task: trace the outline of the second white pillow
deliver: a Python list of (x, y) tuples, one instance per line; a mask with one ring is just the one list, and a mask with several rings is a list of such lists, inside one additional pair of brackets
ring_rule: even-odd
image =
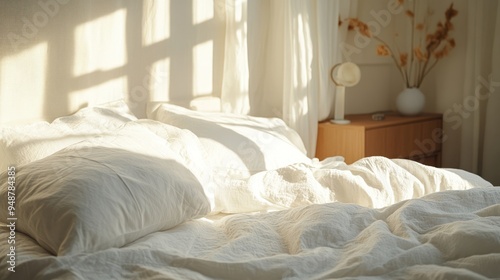
[(280, 118), (264, 118), (224, 113), (194, 111), (170, 104), (162, 104), (154, 111), (148, 117), (171, 125), (190, 130), (199, 137), (208, 155), (208, 160), (215, 172), (232, 179), (245, 178), (260, 171), (276, 169), (290, 164), (302, 162), (309, 164), (310, 160), (306, 155), (306, 151), (299, 135), (287, 126)]

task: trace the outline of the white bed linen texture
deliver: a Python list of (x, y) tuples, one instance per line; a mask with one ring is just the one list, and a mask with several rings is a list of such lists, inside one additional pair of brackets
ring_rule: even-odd
[[(457, 191), (438, 192), (421, 198), (400, 202), (382, 209), (373, 209), (354, 204), (332, 203), (302, 206), (286, 210), (262, 214), (236, 214), (212, 220), (205, 218), (187, 222), (167, 231), (155, 232), (119, 249), (113, 248), (90, 254), (56, 257), (45, 251), (27, 236), (17, 232), (17, 264), (15, 274), (6, 270), (6, 262), (2, 260), (0, 273), (3, 279), (482, 279), (499, 278), (500, 271), (500, 188), (492, 187)], [(1, 227), (0, 240), (7, 240), (8, 234), (6, 227)], [(2, 245), (0, 255), (6, 256), (6, 248)]]
[(247, 179), (237, 179), (225, 178), (231, 182), (221, 185), (217, 185), (215, 200), (216, 208), (225, 213), (235, 213), (268, 210), (278, 210), (305, 205), (333, 202), (353, 203), (370, 208), (381, 208), (407, 199), (416, 198), (439, 191), (450, 190), (465, 190), (470, 188), (491, 186), (491, 184), (477, 176), (468, 175), (477, 180), (465, 180), (455, 172), (424, 165), (416, 162), (404, 159), (390, 159), (383, 157), (367, 157), (349, 165), (344, 162), (341, 157), (332, 157), (321, 162), (299, 163), (272, 170), (264, 171), (253, 175)]
[[(244, 178), (261, 171), (274, 169), (298, 162), (309, 162), (305, 148), (299, 135), (285, 124), (283, 120), (276, 118), (265, 118), (216, 112), (202, 112), (191, 110), (170, 104), (160, 104), (150, 109), (148, 117), (170, 125), (190, 130), (198, 136), (207, 154), (207, 161), (212, 167), (213, 172), (224, 178), (228, 176), (233, 178), (237, 177)], [(222, 180), (219, 184), (224, 184)]]
[(51, 123), (41, 121), (29, 125), (13, 126), (0, 126), (0, 170), (6, 170), (9, 163), (12, 167), (28, 163), (48, 156), (72, 144), (118, 129), (126, 123), (137, 119), (131, 112), (125, 101), (119, 100), (97, 106), (84, 108), (72, 115), (58, 118)]
[[(200, 182), (202, 172), (187, 167), (179, 152), (169, 147), (166, 140), (136, 122), (129, 122), (117, 131), (72, 145), (54, 154), (40, 160), (17, 167), (15, 197), (16, 229), (31, 236), (50, 252), (57, 256), (91, 252), (114, 247), (121, 247), (149, 233), (171, 228), (190, 219), (203, 217), (210, 212), (210, 204)], [(1, 182), (0, 195), (1, 201), (7, 201), (7, 174), (3, 173), (0, 177)], [(7, 211), (0, 211), (0, 220), (7, 221), (8, 215)], [(173, 136), (180, 128), (168, 127)], [(167, 126), (159, 123), (162, 128)]]
[[(440, 169), (405, 160), (369, 157), (347, 166), (339, 156), (320, 161), (308, 159), (287, 136), (287, 126), (275, 120), (245, 118), (242, 123), (224, 126), (230, 135), (253, 141), (251, 133), (272, 132), (266, 125), (276, 124), (282, 129), (271, 137), (273, 143), (288, 143), (284, 147), (297, 157), (274, 161), (273, 157), (287, 155), (283, 149), (266, 151), (267, 160), (251, 168), (245, 163), (239, 166), (242, 172), (223, 172), (224, 156), (235, 157), (230, 152), (210, 154), (230, 146), (219, 146), (212, 150), (201, 140), (202, 126), (191, 131), (153, 120), (131, 120), (102, 129), (105, 133), (98, 137), (87, 135), (77, 143), (57, 143), (50, 154), (39, 153), (45, 145), (31, 145), (27, 164), (16, 163), (17, 176), (16, 204), (20, 215), (17, 221), (15, 272), (7, 271), (9, 246), (0, 246), (0, 279), (326, 279), (330, 278), (399, 279), (484, 279), (500, 276), (500, 190), (479, 177), (463, 171)], [(72, 160), (80, 157), (113, 171), (85, 178)], [(52, 163), (62, 159), (55, 168), (68, 168), (63, 178), (54, 177)], [(5, 192), (7, 179), (5, 171), (1, 177), (0, 199), (7, 201)], [(98, 117), (82, 123), (94, 130), (102, 126)], [(227, 133), (212, 133), (209, 138), (223, 144)], [(0, 240), (6, 241), (11, 233), (8, 227), (0, 226)], [(180, 168), (171, 168), (161, 160), (174, 161)], [(86, 172), (94, 171), (92, 165), (80, 167)], [(70, 214), (70, 221), (59, 215), (61, 211)], [(240, 156), (247, 154), (244, 149), (233, 151)], [(266, 148), (257, 141), (255, 149)], [(85, 195), (79, 196), (72, 192), (73, 188)], [(214, 121), (228, 122), (226, 117)], [(6, 221), (5, 208), (1, 220)], [(93, 202), (92, 195), (101, 196)]]
[(341, 157), (334, 157), (322, 162), (306, 158), (304, 146), (297, 133), (288, 127), (282, 120), (275, 118), (261, 118), (223, 113), (200, 112), (165, 103), (155, 103), (148, 109), (148, 117), (173, 126), (189, 129), (199, 138), (207, 156), (206, 164), (210, 166), (212, 172), (210, 189), (205, 192), (215, 194), (211, 212), (236, 213), (285, 209), (302, 205), (339, 201), (358, 204), (369, 207), (380, 208), (407, 199), (419, 197), (433, 192), (451, 189), (467, 189), (474, 186), (457, 175), (441, 169), (433, 168), (407, 160), (392, 160), (382, 157), (365, 158), (351, 165), (346, 165)]

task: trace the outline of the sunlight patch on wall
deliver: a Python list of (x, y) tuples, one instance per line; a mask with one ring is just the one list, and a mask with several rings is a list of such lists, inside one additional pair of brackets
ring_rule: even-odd
[(126, 9), (121, 9), (110, 14), (82, 24), (76, 27), (75, 34), (74, 75), (78, 76), (91, 73), (97, 71), (104, 71), (126, 65)]
[(28, 49), (14, 55), (6, 57), (0, 61), (0, 92), (0, 122), (4, 123), (13, 121), (28, 122), (34, 120), (42, 119), (44, 110), (46, 79), (47, 63), (47, 56), (48, 44), (45, 42), (36, 45)]
[(143, 33), (142, 42), (143, 46), (148, 46), (155, 43), (168, 39), (170, 36), (170, 0), (159, 1), (153, 0), (145, 0), (143, 6)]
[(171, 99), (169, 99), (169, 93), (170, 77), (169, 73), (170, 65), (170, 58), (166, 58), (161, 60), (157, 61), (152, 65), (150, 75), (147, 77), (150, 81), (144, 81), (145, 85), (149, 85), (150, 99), (151, 100), (167, 101)]
[(209, 41), (196, 45), (193, 49), (193, 92), (194, 96), (198, 96), (203, 95), (212, 94), (213, 90), (213, 41)]
[(193, 25), (199, 24), (205, 21), (207, 21), (213, 18), (214, 16), (214, 1), (200, 0), (193, 0)]
[(69, 111), (76, 111), (80, 108), (86, 106), (92, 106), (101, 104), (121, 99), (126, 99), (126, 94), (128, 86), (127, 80), (125, 76), (123, 76), (88, 88), (70, 93), (68, 97), (68, 101)]

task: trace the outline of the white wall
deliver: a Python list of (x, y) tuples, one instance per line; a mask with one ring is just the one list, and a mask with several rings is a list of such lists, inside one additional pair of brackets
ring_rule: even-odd
[(146, 0), (142, 1), (130, 0), (21, 0), (17, 1), (0, 1), (0, 123), (29, 122), (42, 119), (47, 120), (74, 112), (81, 107), (123, 98), (128, 101), (139, 116), (144, 116), (145, 103), (150, 100), (168, 100), (205, 95), (220, 95), (222, 55), (224, 43), (224, 20), (220, 15), (221, 8), (214, 5), (214, 1), (198, 0), (168, 0), (162, 1)]

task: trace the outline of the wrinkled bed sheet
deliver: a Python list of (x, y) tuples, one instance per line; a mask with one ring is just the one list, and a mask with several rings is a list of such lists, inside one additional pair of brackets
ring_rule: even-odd
[[(191, 221), (167, 231), (150, 234), (120, 249), (110, 249), (91, 254), (83, 254), (66, 257), (53, 257), (43, 250), (30, 238), (20, 233), (16, 234), (17, 254), (16, 273), (7, 272), (5, 257), (7, 248), (1, 245), (0, 275), (2, 279), (241, 279), (323, 279), (327, 278), (344, 279), (360, 278), (367, 279), (484, 279), (500, 277), (500, 187), (485, 187), (466, 190), (443, 191), (419, 198), (400, 202), (384, 208), (376, 209), (348, 203), (331, 203), (303, 206), (269, 213), (221, 215)], [(8, 240), (8, 228), (2, 227), (0, 240)]]
[[(213, 175), (213, 183), (206, 186), (206, 194), (212, 194), (214, 215), (187, 222), (169, 230), (149, 234), (122, 247), (103, 250), (95, 253), (55, 257), (46, 251), (27, 235), (15, 232), (16, 260), (15, 272), (7, 271), (9, 227), (0, 226), (0, 279), (322, 279), (377, 278), (430, 279), (443, 278), (484, 279), (500, 276), (500, 188), (492, 186), (477, 176), (460, 174), (426, 166), (407, 160), (391, 160), (381, 157), (369, 157), (347, 166), (339, 157), (320, 162), (304, 162), (257, 173), (248, 178), (241, 178)], [(193, 164), (194, 171), (199, 165)]]
[(405, 159), (391, 159), (375, 156), (361, 159), (351, 164), (346, 164), (341, 157), (332, 157), (320, 162), (316, 160), (289, 165), (278, 169), (259, 172), (248, 178), (220, 177), (214, 176), (215, 186), (215, 210), (226, 213), (236, 213), (287, 209), (293, 207), (334, 202), (354, 203), (365, 207), (376, 208), (385, 207), (404, 200), (421, 197), (428, 194), (448, 190), (465, 190), (470, 188), (492, 186), (489, 182), (474, 174), (460, 170), (436, 168)]

